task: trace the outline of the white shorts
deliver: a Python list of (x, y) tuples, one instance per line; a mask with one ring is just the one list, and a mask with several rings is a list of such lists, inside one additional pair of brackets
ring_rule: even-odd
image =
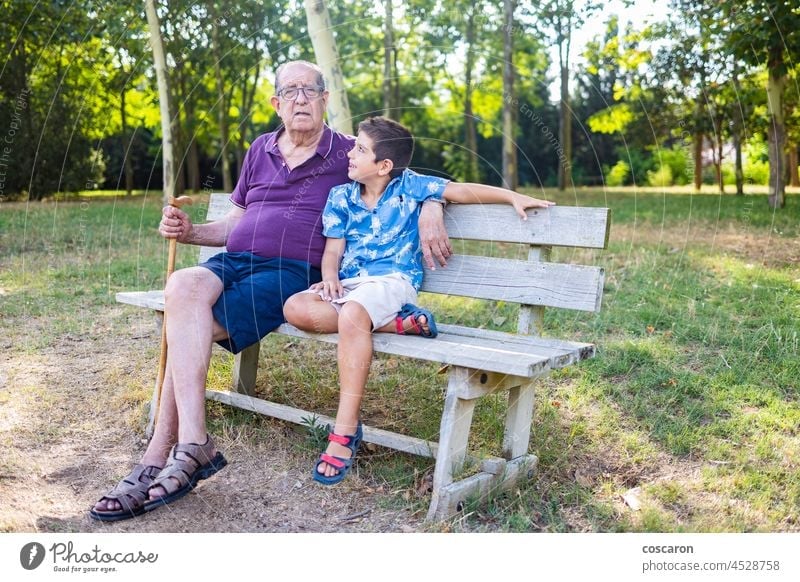
[[(406, 277), (398, 273), (388, 274), (390, 275), (357, 277), (345, 279), (340, 282), (344, 290), (343, 296), (330, 302), (339, 313), (344, 304), (351, 301), (358, 303), (367, 311), (373, 324), (373, 329), (378, 329), (395, 320), (397, 314), (405, 303), (417, 304), (417, 293)], [(322, 293), (309, 289), (303, 292), (316, 293), (322, 297)]]

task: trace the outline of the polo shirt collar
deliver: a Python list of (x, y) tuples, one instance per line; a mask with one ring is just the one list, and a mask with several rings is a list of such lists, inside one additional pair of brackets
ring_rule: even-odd
[[(393, 196), (394, 196), (399, 189), (400, 184), (407, 175), (409, 170), (405, 169), (402, 174), (391, 179), (387, 185), (378, 203), (380, 205)], [(361, 184), (353, 179), (349, 184), (347, 192), (351, 202), (366, 208), (361, 197)]]
[[(316, 149), (316, 153), (324, 158), (328, 157), (332, 151), (333, 145), (334, 132), (327, 124), (323, 124), (323, 132)], [(281, 125), (277, 130), (269, 134), (264, 145), (265, 152), (278, 152), (278, 145), (277, 141), (280, 134), (285, 130), (285, 126)]]

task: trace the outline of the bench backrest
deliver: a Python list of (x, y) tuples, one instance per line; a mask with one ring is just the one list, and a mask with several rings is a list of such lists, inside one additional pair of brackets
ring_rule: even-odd
[[(470, 205), (448, 204), (445, 213), (445, 223), (450, 238), (457, 239), (527, 244), (529, 248), (527, 260), (508, 259), (458, 254), (449, 260), (446, 268), (432, 271), (426, 268), (421, 291), (517, 303), (525, 306), (521, 312), (518, 327), (519, 333), (529, 333), (540, 326), (543, 307), (555, 307), (594, 312), (600, 311), (604, 280), (603, 268), (548, 262), (552, 246), (597, 249), (607, 248), (609, 232), (609, 208), (554, 207), (528, 210), (528, 221), (522, 221), (509, 205)], [(211, 221), (221, 218), (232, 208), (227, 194), (211, 194), (206, 218)], [(224, 249), (217, 247), (201, 247), (200, 262)]]

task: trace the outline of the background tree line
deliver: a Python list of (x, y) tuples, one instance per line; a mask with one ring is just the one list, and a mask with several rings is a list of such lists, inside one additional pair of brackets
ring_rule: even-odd
[[(528, 186), (638, 185), (729, 184), (740, 194), (746, 184), (770, 184), (770, 205), (781, 208), (786, 181), (798, 186), (800, 10), (789, 3), (764, 0), (672, 0), (669, 18), (663, 22), (624, 24), (602, 1), (424, 0), (370, 2), (343, 0), (328, 3), (354, 124), (366, 116), (382, 113), (400, 120), (419, 136), (413, 166), (459, 179)], [(161, 133), (158, 98), (144, 2), (0, 0), (4, 16), (0, 24), (0, 43), (5, 57), (0, 77), (0, 197), (40, 199), (64, 190), (161, 188)], [(300, 0), (172, 0), (156, 3), (167, 64), (170, 121), (175, 143), (178, 191), (232, 190), (250, 140), (279, 123), (269, 107), (274, 70), (280, 63), (297, 58), (315, 60)], [(576, 50), (577, 31), (589, 19), (604, 21), (605, 31)]]

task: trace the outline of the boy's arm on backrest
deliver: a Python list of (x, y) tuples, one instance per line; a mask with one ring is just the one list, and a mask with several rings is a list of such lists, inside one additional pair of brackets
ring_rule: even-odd
[(525, 208), (547, 208), (555, 203), (529, 197), (504, 188), (474, 183), (461, 183), (449, 182), (444, 191), (444, 197), (446, 201), (468, 204), (481, 204), (504, 203), (512, 205), (522, 219), (526, 219)]

